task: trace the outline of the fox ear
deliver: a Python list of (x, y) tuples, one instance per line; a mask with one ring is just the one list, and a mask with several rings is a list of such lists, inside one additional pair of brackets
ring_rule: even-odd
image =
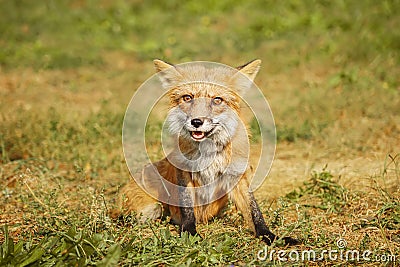
[(156, 59), (153, 61), (157, 72), (158, 72), (168, 69), (175, 66), (173, 66), (173, 65), (158, 59)]
[(164, 87), (168, 89), (169, 88), (173, 87), (177, 82), (181, 80), (182, 76), (175, 67), (174, 65), (170, 64), (158, 59), (153, 60), (157, 73), (158, 71), (158, 76), (162, 83)]
[(260, 68), (261, 62), (261, 60), (260, 59), (256, 59), (254, 60), (249, 62), (241, 66), (237, 67), (238, 71), (248, 77), (253, 82)]
[(233, 88), (238, 92), (242, 94), (246, 91), (251, 87), (256, 76), (260, 68), (261, 62), (261, 61), (262, 60), (256, 59), (244, 65), (237, 67), (238, 72), (231, 77), (231, 83)]

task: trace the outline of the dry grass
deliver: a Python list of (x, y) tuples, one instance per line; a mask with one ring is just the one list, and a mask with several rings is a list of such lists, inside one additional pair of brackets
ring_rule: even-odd
[[(174, 62), (198, 59), (222, 62), (231, 65), (239, 65), (254, 57), (260, 57), (264, 63), (257, 82), (269, 101), (277, 123), (278, 141), (275, 159), (270, 173), (263, 185), (256, 193), (267, 220), (274, 232), (295, 236), (304, 242), (297, 250), (334, 248), (338, 238), (345, 238), (349, 249), (370, 250), (377, 255), (397, 255), (397, 262), (381, 262), (385, 266), (396, 265), (400, 259), (400, 98), (398, 33), (385, 30), (399, 28), (398, 1), (387, 1), (381, 4), (366, 1), (363, 5), (348, 3), (346, 8), (337, 1), (330, 7), (320, 3), (314, 7), (293, 1), (289, 4), (271, 4), (275, 14), (286, 15), (286, 22), (277, 15), (259, 16), (259, 11), (244, 4), (235, 3), (255, 13), (249, 21), (244, 21), (238, 8), (228, 8), (207, 3), (214, 11), (206, 15), (199, 15), (200, 6), (192, 2), (180, 8), (191, 13), (199, 25), (191, 32), (185, 31), (181, 19), (166, 27), (186, 36), (194, 45), (177, 41), (177, 36), (161, 36), (166, 40), (158, 44), (159, 35), (150, 28), (156, 16), (164, 23), (171, 18), (157, 8), (144, 5), (141, 12), (129, 9), (123, 1), (114, 4), (110, 2), (101, 9), (81, 1), (75, 1), (65, 19), (74, 25), (75, 18), (83, 18), (96, 29), (92, 51), (76, 64), (75, 57), (88, 42), (80, 39), (86, 32), (75, 32), (59, 23), (60, 31), (71, 35), (71, 49), (75, 54), (61, 54), (70, 48), (50, 25), (58, 21), (50, 16), (46, 19), (9, 17), (10, 32), (3, 29), (14, 45), (8, 45), (0, 36), (0, 46), (10, 54), (0, 54), (0, 226), (7, 227), (20, 260), (37, 265), (58, 259), (72, 264), (93, 265), (97, 263), (116, 265), (115, 258), (122, 265), (138, 264), (151, 265), (185, 264), (226, 265), (262, 264), (256, 257), (256, 252), (264, 245), (246, 230), (241, 217), (227, 210), (227, 216), (200, 227), (202, 240), (186, 236), (178, 237), (176, 228), (163, 220), (144, 226), (128, 220), (124, 227), (107, 217), (119, 187), (130, 178), (122, 154), (121, 129), (125, 109), (135, 89), (154, 72), (150, 57), (162, 57)], [(146, 41), (129, 46), (129, 41), (139, 40), (137, 35), (124, 30), (117, 38), (108, 23), (117, 23), (113, 12), (119, 14), (119, 26), (133, 25), (134, 30), (143, 34)], [(34, 29), (44, 26), (42, 48), (28, 52), (23, 50), (35, 44)], [(324, 261), (295, 263), (309, 266), (359, 264), (359, 262)], [(5, 231), (0, 231), (0, 242), (3, 252), (8, 239)], [(220, 34), (228, 28), (234, 39), (225, 40)], [(201, 42), (207, 33), (213, 38), (208, 45)], [(0, 2), (12, 14), (13, 9), (5, 0)], [(43, 59), (47, 48), (51, 61)], [(130, 21), (135, 15), (143, 24)], [(246, 30), (231, 24), (244, 23)], [(37, 244), (47, 249), (41, 254)], [(36, 15), (41, 9), (32, 4)], [(363, 262), (374, 267), (377, 262)], [(87, 248), (87, 242), (92, 244), (93, 251)], [(23, 15), (28, 11), (19, 7)], [(283, 264), (277, 260), (271, 264)]]

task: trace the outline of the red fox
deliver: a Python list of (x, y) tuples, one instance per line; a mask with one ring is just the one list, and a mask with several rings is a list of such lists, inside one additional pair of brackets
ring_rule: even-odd
[[(245, 126), (240, 118), (240, 94), (251, 87), (254, 79), (260, 68), (261, 60), (255, 60), (237, 68), (205, 68), (200, 65), (172, 65), (160, 60), (153, 60), (162, 84), (167, 91), (170, 107), (167, 118), (170, 134), (177, 136), (177, 148), (165, 158), (157, 162), (145, 166), (143, 170), (120, 191), (119, 204), (123, 213), (136, 212), (140, 221), (159, 218), (168, 213), (173, 221), (180, 226), (181, 232), (188, 232), (193, 235), (197, 234), (195, 223), (206, 222), (219, 214), (230, 199), (241, 212), (256, 237), (261, 237), (268, 245), (279, 238), (268, 229), (257, 203), (249, 187), (252, 169), (248, 162), (248, 152), (249, 137)], [(169, 197), (175, 201), (162, 203), (163, 195), (162, 184), (159, 183), (160, 177), (177, 187), (168, 191)], [(297, 240), (285, 236), (285, 243), (291, 245), (298, 244)], [(141, 180), (141, 187), (136, 183)], [(144, 184), (147, 193), (142, 188)]]

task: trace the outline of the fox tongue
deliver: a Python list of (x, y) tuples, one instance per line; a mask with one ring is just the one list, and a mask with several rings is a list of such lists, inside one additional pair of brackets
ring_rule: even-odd
[(205, 136), (204, 132), (198, 131), (193, 131), (192, 133), (192, 137), (196, 139), (201, 139)]

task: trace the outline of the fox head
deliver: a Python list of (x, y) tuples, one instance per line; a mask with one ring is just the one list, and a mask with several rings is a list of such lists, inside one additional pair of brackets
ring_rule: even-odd
[(215, 67), (215, 65), (208, 67), (201, 63), (184, 64), (175, 66), (160, 60), (154, 60), (155, 67), (159, 74), (163, 87), (167, 89), (170, 102), (170, 110), (167, 117), (170, 133), (179, 135), (179, 137), (194, 143), (198, 143), (210, 138), (217, 145), (224, 146), (232, 139), (241, 123), (239, 116), (240, 106), (240, 95), (252, 86), (253, 81), (260, 68), (261, 60), (255, 60), (248, 63), (235, 69), (223, 65)]

